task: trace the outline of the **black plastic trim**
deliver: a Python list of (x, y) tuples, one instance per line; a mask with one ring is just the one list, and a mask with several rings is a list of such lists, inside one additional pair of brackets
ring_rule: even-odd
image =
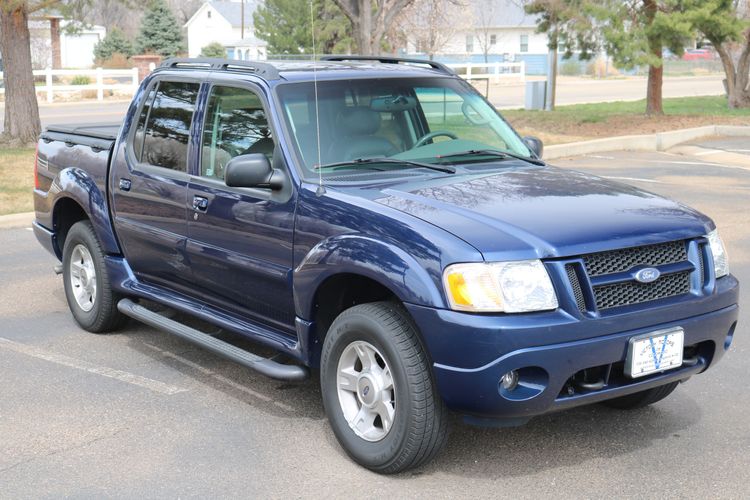
[(307, 368), (299, 365), (289, 365), (279, 363), (273, 359), (261, 357), (173, 320), (165, 317), (138, 304), (129, 299), (122, 299), (117, 303), (118, 310), (124, 314), (148, 325), (179, 337), (271, 378), (287, 381), (300, 381), (308, 378), (309, 372)]

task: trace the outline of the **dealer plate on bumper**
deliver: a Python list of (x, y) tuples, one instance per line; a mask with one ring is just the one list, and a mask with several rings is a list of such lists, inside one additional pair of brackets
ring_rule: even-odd
[(675, 368), (682, 366), (683, 356), (684, 331), (680, 326), (633, 337), (629, 341), (627, 357), (625, 363), (625, 375), (635, 378)]

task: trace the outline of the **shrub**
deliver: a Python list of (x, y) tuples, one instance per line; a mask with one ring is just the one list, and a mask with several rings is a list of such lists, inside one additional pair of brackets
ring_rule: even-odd
[(577, 60), (566, 60), (560, 67), (560, 74), (566, 76), (579, 76), (582, 72), (581, 63)]
[(77, 75), (73, 77), (71, 81), (71, 85), (88, 85), (91, 83), (91, 79), (88, 76), (84, 75)]
[(218, 58), (226, 58), (226, 50), (224, 46), (217, 42), (212, 42), (202, 48), (200, 55), (201, 57)]
[(131, 67), (132, 65), (130, 62), (128, 57), (124, 54), (115, 52), (107, 60), (101, 61), (97, 61), (98, 66), (107, 69), (122, 69)]
[(100, 42), (95, 45), (94, 50), (94, 56), (99, 61), (105, 61), (111, 58), (116, 53), (122, 54), (128, 57), (132, 56), (134, 52), (132, 44), (118, 28), (113, 28)]

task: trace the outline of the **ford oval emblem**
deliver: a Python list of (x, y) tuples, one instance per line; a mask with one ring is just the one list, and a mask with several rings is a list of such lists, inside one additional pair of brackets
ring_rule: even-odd
[(653, 282), (659, 278), (661, 273), (658, 269), (654, 268), (644, 268), (635, 273), (635, 280), (641, 283), (649, 283)]

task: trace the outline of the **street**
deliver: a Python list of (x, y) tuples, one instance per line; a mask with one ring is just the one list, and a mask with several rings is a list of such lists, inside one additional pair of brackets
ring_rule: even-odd
[[(683, 384), (668, 399), (645, 409), (623, 412), (595, 405), (535, 418), (522, 428), (488, 429), (469, 427), (456, 419), (447, 447), (427, 467), (394, 477), (379, 476), (355, 465), (344, 453), (326, 423), (316, 378), (298, 385), (270, 380), (154, 329), (132, 322), (117, 334), (93, 335), (78, 328), (67, 309), (60, 276), (53, 274), (54, 259), (36, 241), (29, 227), (0, 231), (0, 498), (48, 497), (187, 498), (247, 497), (405, 498), (608, 498), (736, 498), (746, 496), (750, 486), (750, 393), (747, 389), (748, 327), (748, 286), (742, 288), (740, 321), (731, 350), (717, 366)], [(667, 153), (620, 152), (557, 160), (558, 166), (592, 172), (682, 201), (714, 217), (728, 248), (731, 270), (745, 285), (750, 281), (750, 168), (723, 166), (704, 159)], [(89, 120), (92, 108), (112, 119), (125, 105), (43, 108), (44, 120)], [(742, 151), (746, 139), (700, 142), (701, 147)], [(224, 333), (219, 336), (247, 346), (245, 341)]]
[[(637, 77), (622, 79), (601, 80), (566, 77), (560, 77), (558, 81), (557, 96), (558, 105), (644, 99), (646, 94), (646, 79)], [(122, 101), (107, 101), (99, 102), (90, 100), (83, 102), (40, 104), (40, 117), (43, 128), (52, 124), (113, 123), (121, 121), (129, 103)], [(702, 77), (664, 77), (664, 97), (678, 97), (721, 94), (723, 91), (721, 74)], [(490, 85), (490, 100), (497, 108), (520, 108), (524, 106), (525, 85), (520, 83)], [(478, 80), (474, 82), (480, 92), (485, 93), (485, 80)], [(0, 102), (0, 116), (5, 112), (3, 106)], [(4, 129), (0, 121), (0, 132)]]

